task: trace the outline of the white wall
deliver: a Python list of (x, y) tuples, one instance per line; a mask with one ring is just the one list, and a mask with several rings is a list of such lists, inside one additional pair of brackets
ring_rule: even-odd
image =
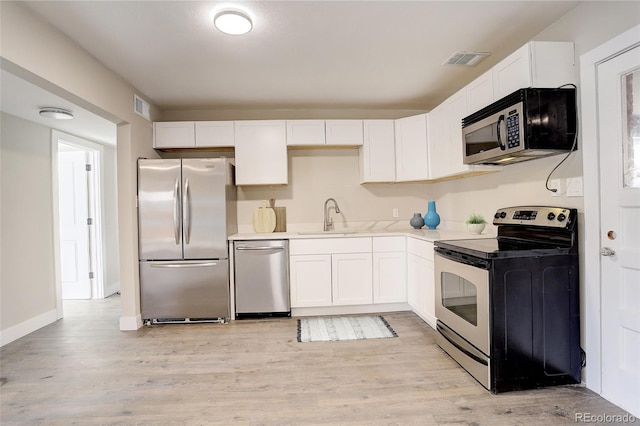
[(107, 296), (117, 291), (120, 291), (120, 273), (118, 230), (117, 176), (116, 148), (111, 146), (104, 145), (103, 156), (103, 172), (104, 182), (103, 205), (105, 213), (104, 222), (104, 227), (106, 231), (104, 235), (105, 257), (105, 295)]
[(51, 132), (48, 128), (11, 115), (0, 113), (0, 252), (1, 256), (0, 281), (0, 319), (3, 344), (57, 319), (56, 305), (53, 246), (53, 227), (51, 147)]
[[(337, 227), (351, 227), (356, 222), (387, 221), (397, 221), (399, 225), (409, 227), (408, 222), (414, 212), (426, 213), (426, 200), (431, 198), (432, 189), (430, 184), (370, 184), (360, 185), (359, 180), (358, 149), (306, 149), (302, 150), (289, 150), (289, 186), (255, 187), (238, 187), (238, 220), (240, 229), (251, 225), (254, 210), (260, 206), (260, 200), (275, 198), (277, 206), (287, 207), (287, 220), (293, 231), (297, 225), (314, 226), (321, 230), (323, 221), (323, 206), (326, 199), (332, 196), (338, 202), (341, 212), (338, 216), (332, 213)], [(393, 208), (399, 209), (399, 218), (393, 218), (392, 213)]]
[[(118, 125), (117, 169), (118, 177), (118, 217), (121, 293), (121, 329), (134, 329), (141, 325), (139, 318), (139, 287), (137, 253), (137, 226), (135, 200), (136, 184), (136, 158), (141, 157), (158, 157), (152, 147), (152, 123), (135, 114), (133, 110), (133, 93), (144, 96), (62, 33), (45, 22), (17, 2), (0, 2), (0, 66), (6, 70), (113, 122)], [(151, 104), (151, 117), (156, 120), (160, 114), (155, 106)]]

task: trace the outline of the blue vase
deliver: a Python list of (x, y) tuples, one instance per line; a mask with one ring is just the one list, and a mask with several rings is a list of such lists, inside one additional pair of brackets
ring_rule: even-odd
[(428, 229), (436, 229), (440, 222), (440, 217), (436, 210), (435, 201), (428, 201), (428, 209), (424, 217), (424, 223)]
[(422, 228), (424, 225), (424, 221), (420, 213), (414, 213), (413, 217), (410, 220), (410, 224), (413, 228), (418, 229)]

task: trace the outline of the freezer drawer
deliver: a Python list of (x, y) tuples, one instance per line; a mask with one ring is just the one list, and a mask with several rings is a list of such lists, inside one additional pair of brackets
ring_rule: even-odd
[(288, 240), (259, 240), (257, 241), (236, 241), (234, 247), (236, 317), (251, 317), (271, 315), (275, 314), (290, 315), (289, 277), (288, 256)]
[(140, 262), (141, 310), (142, 319), (190, 319), (229, 318), (230, 314), (229, 301), (229, 273), (228, 260), (219, 260), (187, 261), (164, 261)]

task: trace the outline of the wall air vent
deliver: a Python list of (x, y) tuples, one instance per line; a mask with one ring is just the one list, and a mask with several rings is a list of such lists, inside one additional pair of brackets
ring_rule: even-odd
[(134, 94), (134, 111), (139, 115), (150, 121), (150, 105), (149, 103), (145, 101), (137, 95)]
[(443, 64), (446, 65), (474, 66), (491, 53), (487, 52), (470, 52), (464, 51), (462, 52), (454, 52), (448, 60)]

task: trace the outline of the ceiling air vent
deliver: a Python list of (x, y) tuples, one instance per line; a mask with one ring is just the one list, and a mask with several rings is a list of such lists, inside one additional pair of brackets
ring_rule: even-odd
[(150, 120), (150, 105), (149, 103), (145, 101), (137, 95), (134, 94), (134, 112), (148, 120)]
[(474, 66), (491, 53), (487, 52), (468, 52), (464, 51), (462, 52), (454, 52), (448, 60), (443, 64), (448, 65)]

